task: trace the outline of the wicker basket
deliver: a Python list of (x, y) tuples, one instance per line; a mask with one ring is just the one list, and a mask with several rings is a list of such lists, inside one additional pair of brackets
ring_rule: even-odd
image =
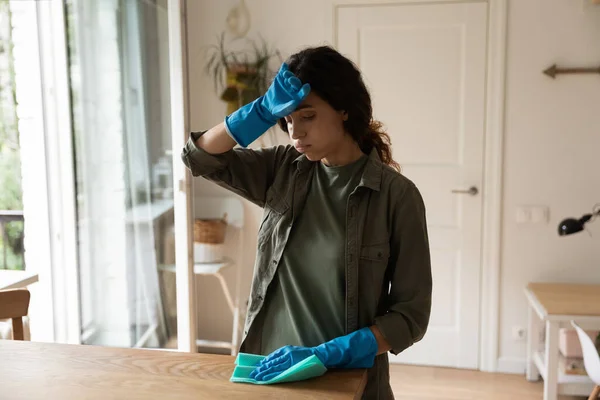
[(195, 219), (194, 224), (194, 242), (198, 243), (217, 244), (224, 243), (225, 235), (227, 224), (226, 218), (228, 214), (224, 214), (223, 219)]

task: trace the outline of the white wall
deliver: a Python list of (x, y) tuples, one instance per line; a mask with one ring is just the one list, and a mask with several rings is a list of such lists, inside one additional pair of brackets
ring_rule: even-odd
[[(501, 275), (499, 366), (504, 371), (520, 372), (524, 369), (525, 343), (512, 340), (512, 326), (526, 327), (526, 303), (522, 290), (529, 281), (600, 282), (600, 248), (596, 241), (600, 231), (600, 224), (592, 225), (593, 239), (584, 233), (571, 237), (559, 238), (556, 233), (558, 222), (565, 216), (578, 216), (589, 211), (596, 202), (600, 202), (600, 164), (596, 152), (600, 147), (600, 76), (562, 76), (553, 81), (541, 72), (553, 63), (567, 66), (600, 65), (600, 6), (591, 6), (584, 0), (509, 0), (509, 15), (507, 61), (504, 193)], [(207, 129), (223, 120), (226, 106), (214, 94), (211, 81), (202, 72), (204, 61), (202, 46), (212, 43), (225, 26), (227, 11), (239, 2), (233, 0), (195, 0), (188, 3), (188, 24), (190, 75), (191, 130)], [(332, 1), (314, 0), (306, 1), (246, 0), (252, 16), (251, 38), (258, 32), (283, 52), (284, 58), (301, 47), (330, 41), (329, 15), (326, 9)], [(199, 285), (201, 309), (199, 317), (200, 334), (215, 339), (227, 340), (230, 324), (226, 312), (225, 302), (215, 301), (220, 296), (212, 283)], [(249, 204), (245, 258), (243, 269), (244, 294), (248, 293), (261, 210)], [(530, 204), (549, 206), (550, 218), (549, 224), (517, 225), (515, 221), (516, 206)], [(196, 195), (226, 192), (198, 178), (195, 182)]]
[[(600, 6), (587, 5), (585, 1), (561, 0), (511, 0), (509, 4), (505, 135), (504, 202), (500, 318), (500, 367), (505, 370), (522, 371), (524, 367), (525, 343), (514, 341), (511, 336), (513, 326), (526, 327), (526, 303), (523, 293), (524, 286), (531, 281), (581, 282), (600, 283), (600, 223), (589, 226), (594, 236), (583, 233), (570, 237), (558, 237), (557, 224), (565, 217), (578, 217), (587, 212), (600, 200), (600, 161), (597, 154), (600, 149), (600, 76), (560, 76), (555, 81), (540, 72), (555, 63), (561, 66), (600, 66)], [(529, 204), (549, 206), (551, 223), (539, 225), (520, 225), (515, 222), (516, 207)]]

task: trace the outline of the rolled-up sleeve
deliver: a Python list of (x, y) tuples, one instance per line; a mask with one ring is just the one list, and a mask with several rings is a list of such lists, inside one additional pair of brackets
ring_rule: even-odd
[(387, 267), (391, 269), (391, 282), (386, 313), (376, 318), (375, 323), (390, 346), (392, 354), (398, 354), (424, 337), (429, 323), (431, 309), (432, 279), (429, 242), (427, 228), (425, 207), (421, 194), (412, 182), (405, 186), (403, 193), (398, 193), (391, 215), (390, 261)]
[(211, 154), (196, 145), (196, 141), (204, 132), (192, 132), (182, 151), (181, 156), (182, 160), (194, 177), (200, 176), (236, 193), (259, 206), (264, 207), (267, 190), (273, 182), (278, 166), (282, 163), (288, 150), (286, 146), (279, 146), (257, 149), (236, 148), (221, 154)]

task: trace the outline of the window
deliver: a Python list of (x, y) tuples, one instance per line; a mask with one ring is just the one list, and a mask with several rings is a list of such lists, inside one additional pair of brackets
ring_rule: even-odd
[(81, 327), (81, 343), (127, 347), (165, 347), (174, 338), (176, 325), (175, 305), (171, 300), (175, 292), (174, 275), (168, 267), (174, 265), (174, 207), (171, 162), (171, 136), (167, 17), (166, 1), (66, 0), (66, 11), (69, 75), (73, 122), (74, 163), (75, 167)]
[(24, 255), (24, 227), (21, 176), (21, 166), (18, 123), (16, 105), (16, 89), (14, 67), (11, 14), (8, 0), (0, 0), (0, 269), (12, 269), (21, 270), (25, 268)]

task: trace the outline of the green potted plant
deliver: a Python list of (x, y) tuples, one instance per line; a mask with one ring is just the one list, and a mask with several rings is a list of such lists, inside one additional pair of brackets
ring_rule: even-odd
[(205, 71), (213, 80), (215, 91), (220, 94), (220, 98), (227, 103), (227, 115), (240, 107), (251, 102), (265, 93), (270, 83), (271, 78), (275, 71), (271, 70), (269, 64), (273, 57), (278, 57), (280, 64), (282, 60), (280, 53), (277, 49), (271, 49), (261, 36), (259, 44), (252, 39), (244, 38), (247, 42), (241, 50), (231, 50), (226, 48), (224, 31), (218, 38), (217, 43), (209, 46), (207, 50), (207, 60), (205, 66)]

